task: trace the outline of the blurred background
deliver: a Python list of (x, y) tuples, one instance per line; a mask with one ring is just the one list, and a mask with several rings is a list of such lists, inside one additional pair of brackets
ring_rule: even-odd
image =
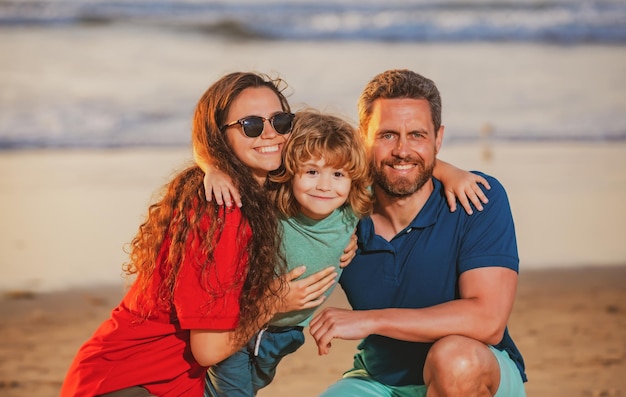
[(310, 106), (337, 113), (356, 123), (356, 101), (365, 82), (387, 68), (410, 68), (435, 80), (442, 92), (446, 133), (441, 158), (467, 169), (481, 169), (499, 178), (507, 188), (517, 224), (522, 265), (531, 268), (574, 266), (619, 265), (626, 264), (626, 112), (626, 2), (622, 0), (507, 0), (377, 1), (357, 0), (236, 1), (150, 0), (108, 1), (89, 0), (1, 0), (0, 5), (0, 195), (0, 289), (44, 290), (119, 280), (121, 263), (127, 258), (122, 249), (136, 231), (154, 191), (190, 157), (190, 122), (196, 102), (210, 84), (226, 72), (253, 70), (286, 79), (287, 94), (294, 109)]
[[(3, 0), (0, 4), (0, 32), (2, 39), (0, 142), (1, 149), (77, 147), (188, 146), (189, 116), (198, 97), (210, 83), (226, 72), (251, 69), (283, 76), (293, 88), (293, 99), (314, 106), (334, 107), (353, 117), (360, 88), (388, 61), (402, 63), (435, 79), (444, 94), (447, 125), (455, 128), (448, 140), (474, 140), (487, 123), (494, 127), (492, 140), (568, 140), (601, 141), (626, 139), (625, 66), (623, 59), (626, 40), (626, 3), (622, 0), (500, 0), (386, 1), (340, 0), (253, 1), (145, 0), (113, 1), (81, 0)], [(568, 58), (581, 47), (588, 48), (589, 64)], [(448, 48), (457, 54), (442, 58)], [(489, 58), (480, 50), (489, 47)]]

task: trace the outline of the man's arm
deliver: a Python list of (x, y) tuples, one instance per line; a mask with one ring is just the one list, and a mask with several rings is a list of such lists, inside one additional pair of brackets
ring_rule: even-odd
[(400, 309), (394, 308), (374, 310), (355, 311), (333, 308), (327, 308), (318, 313), (310, 323), (310, 332), (316, 341), (320, 355), (328, 353), (333, 338), (356, 340), (364, 338), (371, 334), (376, 334), (400, 340), (416, 342), (433, 342), (447, 335), (461, 335), (475, 339), (487, 344), (497, 344), (501, 340), (512, 309), (516, 291), (518, 274), (513, 270), (502, 267), (484, 267), (466, 271), (459, 277), (460, 299), (447, 302), (426, 308), (414, 309)]

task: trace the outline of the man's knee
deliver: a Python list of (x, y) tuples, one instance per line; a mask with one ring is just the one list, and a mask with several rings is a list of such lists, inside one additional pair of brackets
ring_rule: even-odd
[(430, 388), (438, 389), (442, 391), (447, 390), (451, 387), (459, 388), (476, 391), (482, 391), (475, 395), (485, 394), (487, 390), (493, 395), (497, 390), (500, 374), (497, 360), (486, 344), (467, 337), (453, 335), (441, 339), (433, 344), (428, 354), (424, 369), (424, 377), (426, 385)]

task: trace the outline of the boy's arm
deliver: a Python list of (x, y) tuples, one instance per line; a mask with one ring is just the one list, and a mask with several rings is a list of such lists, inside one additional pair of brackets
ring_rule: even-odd
[(447, 162), (437, 159), (433, 174), (436, 178), (440, 180), (444, 186), (445, 193), (451, 212), (456, 211), (456, 200), (458, 199), (460, 203), (468, 214), (472, 215), (473, 211), (470, 202), (481, 212), (483, 208), (482, 204), (487, 204), (488, 200), (481, 188), (478, 184), (482, 184), (486, 189), (490, 189), (490, 186), (486, 179), (481, 176), (475, 174), (458, 168)]
[(216, 203), (220, 206), (224, 204), (228, 207), (231, 207), (233, 200), (238, 207), (242, 206), (241, 198), (230, 177), (215, 167), (210, 162), (206, 161), (210, 159), (209, 155), (201, 157), (194, 146), (193, 151), (194, 159), (197, 165), (202, 169), (205, 174), (204, 180), (205, 194), (207, 201), (211, 201), (212, 196), (214, 196)]

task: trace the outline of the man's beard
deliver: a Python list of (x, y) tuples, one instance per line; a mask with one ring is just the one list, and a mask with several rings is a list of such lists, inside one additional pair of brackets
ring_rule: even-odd
[[(416, 192), (420, 189), (431, 179), (435, 164), (434, 162), (427, 164), (421, 159), (406, 158), (401, 161), (384, 161), (379, 167), (372, 161), (370, 166), (373, 178), (374, 185), (379, 186), (388, 196), (400, 198), (409, 196)], [(420, 170), (415, 177), (411, 176), (398, 177), (390, 178), (383, 170), (388, 166), (396, 165), (398, 164), (414, 164)]]

